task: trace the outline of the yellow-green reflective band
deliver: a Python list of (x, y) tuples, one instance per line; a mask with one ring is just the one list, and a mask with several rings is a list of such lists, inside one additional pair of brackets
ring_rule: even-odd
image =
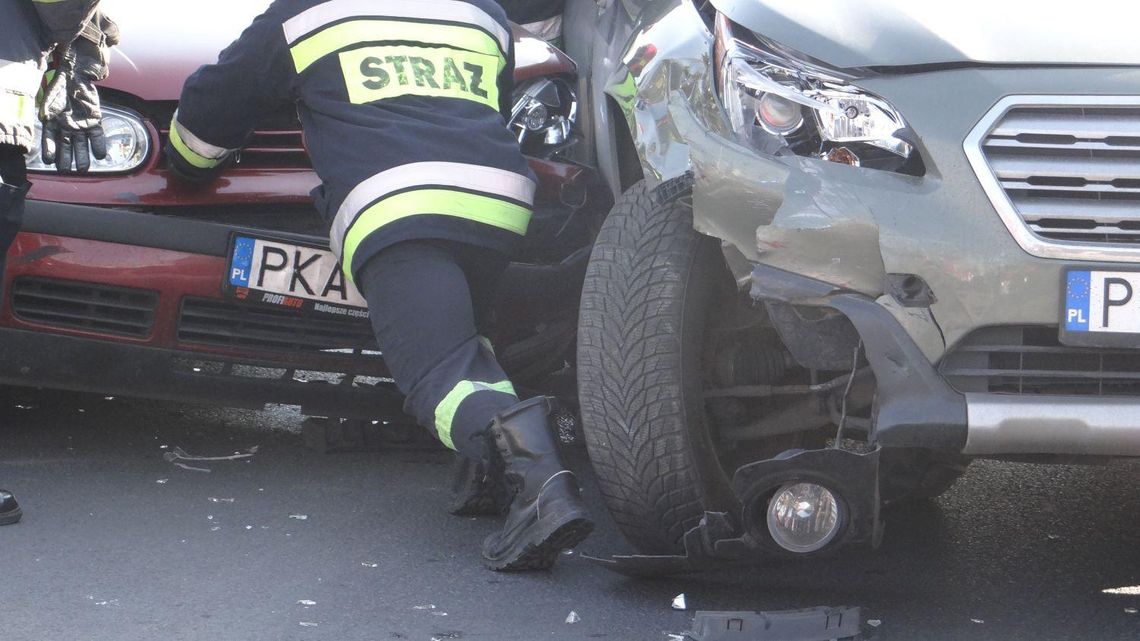
[(505, 66), (505, 60), (500, 54), (490, 55), (457, 49), (407, 46), (374, 46), (342, 52), (339, 56), (350, 102), (357, 104), (364, 104), (405, 95), (453, 98), (471, 100), (497, 110), (499, 106), (498, 75)]
[(407, 41), (439, 44), (492, 56), (501, 55), (497, 40), (483, 31), (473, 27), (443, 24), (431, 24), (385, 19), (360, 19), (337, 24), (324, 29), (292, 46), (290, 50), (297, 72), (301, 73), (311, 65), (325, 56), (360, 43), (388, 41)]
[(195, 167), (203, 169), (210, 169), (219, 165), (222, 159), (211, 159), (204, 156), (200, 155), (189, 148), (183, 140), (179, 132), (178, 126), (172, 122), (170, 129), (170, 140), (175, 150), (179, 153), (182, 158)]
[(0, 122), (16, 124), (23, 123), (24, 120), (29, 120), (28, 124), (30, 125), (30, 114), (25, 114), (26, 104), (24, 95), (0, 91)]
[(471, 381), (460, 381), (444, 398), (437, 406), (435, 416), (435, 425), (438, 437), (443, 444), (450, 449), (455, 450), (452, 434), (452, 424), (456, 413), (461, 403), (474, 393), (482, 391), (493, 391), (517, 396), (514, 388), (510, 381), (502, 381), (494, 383)]
[(354, 255), (357, 249), (367, 236), (384, 226), (397, 220), (418, 215), (444, 215), (470, 220), (489, 225), (522, 235), (526, 234), (531, 214), (528, 208), (486, 196), (451, 190), (430, 188), (405, 192), (386, 198), (371, 206), (359, 215), (348, 231), (343, 246), (344, 254), (342, 264), (350, 280)]

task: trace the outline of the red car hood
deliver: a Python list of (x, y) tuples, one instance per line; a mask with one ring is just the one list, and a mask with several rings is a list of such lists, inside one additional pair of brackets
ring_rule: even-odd
[[(176, 12), (167, 3), (150, 0), (102, 0), (101, 7), (121, 26), (123, 43), (114, 49), (110, 76), (103, 86), (128, 93), (146, 100), (176, 100), (187, 77), (200, 66), (215, 61), (219, 52), (240, 35), (245, 27), (270, 4), (267, 0), (199, 0), (180, 4)], [(556, 73), (574, 73), (574, 65), (565, 55), (517, 27), (514, 31), (516, 51), (516, 80), (521, 81), (532, 77)]]

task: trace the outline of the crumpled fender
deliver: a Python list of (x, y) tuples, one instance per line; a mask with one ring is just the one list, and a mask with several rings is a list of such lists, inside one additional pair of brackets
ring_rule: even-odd
[[(887, 268), (883, 250), (881, 216), (902, 216), (912, 212), (883, 210), (883, 194), (900, 193), (912, 197), (930, 188), (911, 177), (854, 168), (824, 160), (789, 155), (765, 156), (739, 142), (726, 117), (714, 86), (713, 35), (692, 2), (675, 0), (649, 4), (622, 50), (621, 63), (606, 84), (605, 91), (619, 107), (628, 127), (646, 180), (650, 187), (691, 175), (694, 229), (722, 241), (729, 267), (741, 282), (750, 277), (753, 264), (763, 264), (825, 282), (877, 300), (885, 296)], [(933, 360), (946, 348), (941, 333), (928, 312), (923, 315), (891, 305), (888, 311), (920, 336), (922, 349)]]
[(637, 20), (637, 26), (624, 47), (620, 63), (606, 82), (604, 91), (618, 106), (631, 133), (645, 177), (651, 187), (686, 174), (691, 168), (688, 143), (673, 124), (670, 112), (672, 102), (714, 99), (714, 90), (707, 72), (712, 49), (712, 35), (704, 26), (703, 20), (691, 2), (673, 0), (669, 2), (652, 3)]

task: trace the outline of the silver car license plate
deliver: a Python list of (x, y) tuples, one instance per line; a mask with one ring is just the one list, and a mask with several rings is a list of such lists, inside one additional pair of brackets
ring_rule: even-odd
[(1064, 273), (1064, 291), (1061, 324), (1061, 342), (1067, 345), (1095, 347), (1140, 347), (1140, 271), (1114, 270), (1079, 270), (1074, 269)]

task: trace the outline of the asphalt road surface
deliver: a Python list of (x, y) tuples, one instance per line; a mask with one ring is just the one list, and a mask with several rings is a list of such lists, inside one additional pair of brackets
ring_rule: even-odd
[[(653, 581), (626, 579), (591, 564), (577, 554), (565, 556), (550, 574), (502, 575), (482, 569), (477, 547), (496, 522), (446, 515), (449, 457), (443, 452), (405, 451), (323, 454), (305, 448), (299, 435), (301, 417), (286, 408), (253, 412), (43, 392), (0, 390), (0, 486), (16, 491), (27, 512), (21, 524), (0, 528), (0, 638), (4, 641), (264, 640), (601, 639), (661, 641), (690, 628), (693, 610), (771, 610), (827, 605), (861, 605), (879, 639), (1140, 639), (1140, 595), (1105, 594), (1103, 590), (1140, 585), (1139, 464), (1121, 461), (1104, 466), (1047, 466), (980, 461), (957, 487), (932, 505), (891, 514), (883, 548), (842, 558)], [(601, 525), (581, 551), (599, 554), (626, 551), (623, 542), (606, 516), (587, 473), (586, 487)], [(186, 464), (211, 469), (209, 473), (178, 468), (162, 456), (177, 446), (195, 455), (230, 455), (258, 448), (250, 458)], [(670, 601), (685, 592), (690, 611), (672, 611)], [(587, 469), (583, 453), (574, 466)]]

